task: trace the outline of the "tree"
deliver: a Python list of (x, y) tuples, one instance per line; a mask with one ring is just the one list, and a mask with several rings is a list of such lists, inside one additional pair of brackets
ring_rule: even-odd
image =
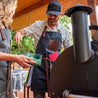
[[(26, 53), (27, 51), (26, 51), (26, 48), (28, 49), (29, 52), (35, 53), (34, 41), (33, 40), (35, 39), (33, 37), (28, 37), (24, 36), (22, 41), (23, 41), (23, 43), (22, 42), (20, 42), (20, 47), (19, 48), (14, 39), (15, 33), (16, 33), (16, 31), (11, 31), (11, 35), (12, 35), (12, 48), (11, 48), (11, 52), (12, 54), (18, 54), (18, 53)], [(24, 44), (23, 44), (24, 43)]]
[(71, 42), (72, 40), (72, 36), (71, 27), (72, 29), (71, 24), (71, 18), (68, 17), (64, 15), (65, 16), (60, 17), (59, 22), (66, 27), (69, 31), (70, 36), (71, 38)]

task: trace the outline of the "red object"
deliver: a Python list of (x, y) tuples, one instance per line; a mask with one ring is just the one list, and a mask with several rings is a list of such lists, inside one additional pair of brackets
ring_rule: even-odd
[(56, 60), (58, 56), (58, 52), (57, 51), (49, 55), (51, 61), (55, 61)]

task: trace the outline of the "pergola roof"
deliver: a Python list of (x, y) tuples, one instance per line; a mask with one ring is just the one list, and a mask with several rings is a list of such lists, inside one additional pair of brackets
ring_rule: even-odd
[[(16, 11), (15, 17), (18, 17), (26, 13), (38, 8), (47, 4), (52, 1), (54, 0), (18, 0), (18, 5)], [(98, 0), (96, 0), (96, 4), (98, 4)], [(72, 1), (65, 0), (66, 1), (70, 2)], [(78, 3), (77, 0), (74, 1)], [(80, 1), (81, 1), (82, 0), (80, 0)], [(86, 0), (84, 0), (84, 1), (85, 1)], [(64, 1), (64, 0), (63, 0), (63, 1)]]
[[(16, 11), (14, 18), (14, 21), (12, 25), (13, 29), (16, 30), (20, 29), (24, 27), (28, 26), (33, 23), (37, 20), (46, 20), (46, 16), (47, 17), (45, 13), (46, 13), (47, 6), (49, 2), (54, 1), (52, 0), (18, 0), (18, 3)], [(88, 2), (90, 2), (90, 4), (94, 3), (95, 1), (96, 5), (98, 4), (98, 0), (58, 0), (62, 5), (63, 11), (63, 15), (65, 11), (66, 10), (71, 7), (78, 3), (86, 5), (88, 5)]]
[(53, 0), (18, 0), (18, 5), (16, 11), (15, 17), (18, 17), (26, 13), (41, 7), (47, 4)]

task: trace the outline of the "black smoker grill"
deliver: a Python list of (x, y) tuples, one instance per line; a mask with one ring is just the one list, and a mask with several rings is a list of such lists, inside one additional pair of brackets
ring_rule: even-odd
[[(70, 47), (63, 52), (58, 58), (54, 64), (53, 68), (50, 75), (50, 89), (52, 98), (65, 98), (65, 93), (66, 91), (68, 95), (70, 93), (72, 94), (76, 94), (86, 96), (84, 95), (89, 96), (88, 98), (90, 98), (90, 96), (93, 96), (94, 98), (98, 98), (98, 51), (96, 52), (91, 48), (91, 44), (89, 36), (89, 31), (88, 20), (87, 16), (93, 11), (91, 7), (86, 6), (78, 4), (78, 5), (75, 6), (69, 9), (65, 12), (65, 16), (66, 15), (70, 17), (71, 16), (72, 21), (73, 39), (73, 43), (74, 43), (72, 47)], [(80, 98), (78, 97), (74, 97), (75, 98)], [(72, 97), (70, 97), (70, 98), (74, 98)]]

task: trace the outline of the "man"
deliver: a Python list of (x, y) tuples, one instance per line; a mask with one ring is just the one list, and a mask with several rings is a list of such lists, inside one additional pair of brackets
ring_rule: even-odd
[[(53, 1), (49, 3), (48, 8), (46, 13), (47, 15), (48, 20), (46, 21), (37, 21), (33, 24), (30, 26), (23, 29), (22, 29), (16, 33), (15, 38), (16, 41), (19, 46), (20, 40), (21, 42), (24, 35), (29, 36), (33, 36), (34, 38), (34, 42), (36, 49), (36, 53), (42, 55), (42, 61), (41, 66), (35, 66), (33, 70), (32, 80), (31, 85), (31, 89), (34, 93), (34, 98), (44, 98), (45, 94), (46, 91), (47, 93), (47, 88), (49, 92), (48, 78), (49, 74), (50, 76), (51, 62), (53, 66), (53, 64), (57, 57), (60, 53), (61, 47), (68, 48), (70, 45), (71, 47), (71, 41), (69, 37), (69, 33), (67, 29), (58, 22), (60, 16), (62, 11), (62, 7), (60, 3), (57, 1)], [(48, 74), (47, 72), (48, 69)], [(46, 79), (47, 77), (47, 81)]]

